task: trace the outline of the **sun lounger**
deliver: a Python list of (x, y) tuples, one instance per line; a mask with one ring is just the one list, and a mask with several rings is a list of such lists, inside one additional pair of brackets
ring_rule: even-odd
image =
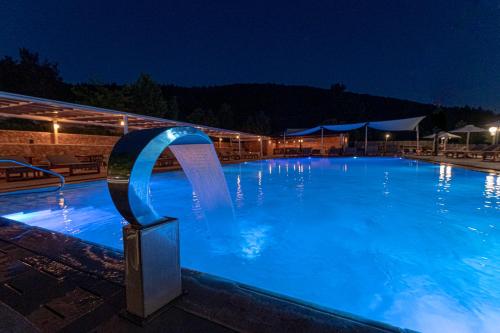
[(347, 156), (353, 156), (357, 155), (357, 151), (358, 151), (356, 147), (346, 147), (343, 152), (342, 155)]
[(51, 169), (56, 169), (65, 168), (69, 169), (69, 173), (72, 177), (72, 175), (81, 174), (74, 172), (78, 170), (86, 171), (83, 173), (100, 173), (100, 164), (97, 162), (82, 162), (74, 156), (68, 155), (50, 155), (46, 157), (49, 160)]

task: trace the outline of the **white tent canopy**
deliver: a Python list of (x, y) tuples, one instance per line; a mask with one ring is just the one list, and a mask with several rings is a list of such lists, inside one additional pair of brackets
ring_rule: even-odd
[(308, 135), (321, 131), (321, 129), (324, 127), (322, 126), (317, 126), (312, 128), (300, 131), (287, 134), (289, 136), (304, 136)]
[(426, 117), (421, 115), (421, 117), (417, 117), (393, 120), (372, 122), (364, 122), (348, 124), (330, 125), (322, 125), (318, 126), (308, 129), (288, 134), (290, 136), (303, 136), (312, 134), (320, 131), (323, 129), (336, 132), (343, 132), (355, 130), (363, 127), (367, 126), (373, 129), (384, 131), (411, 131), (416, 130), (418, 124)]
[(368, 123), (364, 122), (362, 123), (345, 124), (335, 125), (326, 125), (322, 127), (330, 131), (344, 132), (358, 129), (363, 127)]
[(368, 127), (378, 130), (385, 131), (412, 131), (416, 129), (418, 125), (426, 116), (422, 116), (420, 117), (408, 118), (404, 119), (392, 120), (387, 121), (369, 122)]
[(368, 127), (378, 130), (387, 131), (411, 131), (415, 130), (417, 134), (417, 150), (419, 147), (419, 134), (418, 125), (426, 116), (420, 116), (422, 117), (417, 117), (393, 120), (386, 121), (368, 122), (334, 125), (322, 125), (289, 134), (289, 136), (304, 136), (313, 134), (317, 132), (321, 132), (321, 137), (322, 145), (323, 147), (323, 135), (324, 129), (336, 132), (345, 132), (354, 130), (365, 127), (365, 153), (367, 148), (367, 133)]

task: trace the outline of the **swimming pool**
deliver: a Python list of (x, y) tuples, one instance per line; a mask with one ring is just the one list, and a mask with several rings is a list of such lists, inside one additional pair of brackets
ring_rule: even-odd
[[(394, 158), (305, 158), (268, 160), (224, 166), (224, 171), (234, 203), (235, 221), (230, 224), (216, 219), (206, 222), (196, 197), (182, 171), (156, 174), (152, 178), (151, 189), (153, 206), (163, 215), (179, 217), (181, 229), (181, 260), (183, 266), (231, 279), (328, 307), (424, 332), (498, 332), (500, 322), (500, 176), (458, 168)], [(78, 185), (69, 185), (59, 194), (50, 193), (0, 197), (0, 215), (29, 224), (61, 232), (121, 250), (121, 228), (124, 222), (113, 206), (104, 180)]]

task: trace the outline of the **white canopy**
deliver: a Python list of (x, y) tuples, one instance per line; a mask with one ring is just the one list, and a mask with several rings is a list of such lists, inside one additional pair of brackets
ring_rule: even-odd
[(290, 134), (288, 136), (303, 136), (312, 134), (321, 131), (321, 145), (323, 146), (323, 129), (336, 132), (345, 132), (354, 130), (365, 127), (365, 154), (367, 149), (367, 141), (368, 127), (379, 130), (386, 131), (411, 131), (416, 130), (417, 140), (417, 150), (419, 147), (419, 136), (418, 125), (426, 116), (420, 116), (422, 117), (417, 117), (386, 121), (368, 122), (334, 125), (322, 125)]
[(364, 122), (362, 123), (345, 124), (335, 125), (326, 125), (322, 127), (326, 129), (328, 129), (326, 130), (341, 132), (349, 131), (358, 129), (365, 126), (368, 123)]
[(289, 136), (303, 136), (312, 134), (316, 132), (318, 132), (324, 127), (322, 126), (317, 126), (312, 128), (300, 131), (287, 134)]
[(324, 129), (331, 131), (339, 132), (343, 132), (355, 130), (363, 127), (367, 125), (371, 128), (378, 130), (385, 131), (411, 131), (415, 130), (418, 125), (426, 116), (420, 116), (422, 117), (417, 117), (393, 120), (386, 121), (368, 122), (364, 122), (348, 124), (330, 125), (322, 125), (301, 131), (289, 134), (289, 136), (303, 136), (312, 134), (320, 131)]
[(410, 118), (402, 119), (385, 121), (369, 122), (368, 127), (379, 130), (384, 131), (411, 131), (415, 130), (417, 126), (426, 116), (419, 117)]

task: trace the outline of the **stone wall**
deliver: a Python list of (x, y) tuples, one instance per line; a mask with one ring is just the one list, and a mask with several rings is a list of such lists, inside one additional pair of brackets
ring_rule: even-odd
[(54, 144), (54, 137), (53, 133), (45, 132), (18, 131), (6, 130), (0, 130), (0, 156), (22, 156), (32, 160), (32, 163), (36, 164), (45, 161), (47, 155), (62, 155), (66, 154), (75, 156), (80, 155), (109, 155), (114, 144), (119, 138), (118, 136), (106, 136), (59, 133), (58, 138), (59, 144)]
[[(20, 131), (8, 130), (0, 130), (0, 144), (12, 143), (31, 144), (54, 144), (54, 134), (49, 132)], [(119, 136), (86, 135), (82, 134), (75, 134), (59, 133), (58, 138), (59, 144), (88, 145), (113, 145), (119, 138)]]

